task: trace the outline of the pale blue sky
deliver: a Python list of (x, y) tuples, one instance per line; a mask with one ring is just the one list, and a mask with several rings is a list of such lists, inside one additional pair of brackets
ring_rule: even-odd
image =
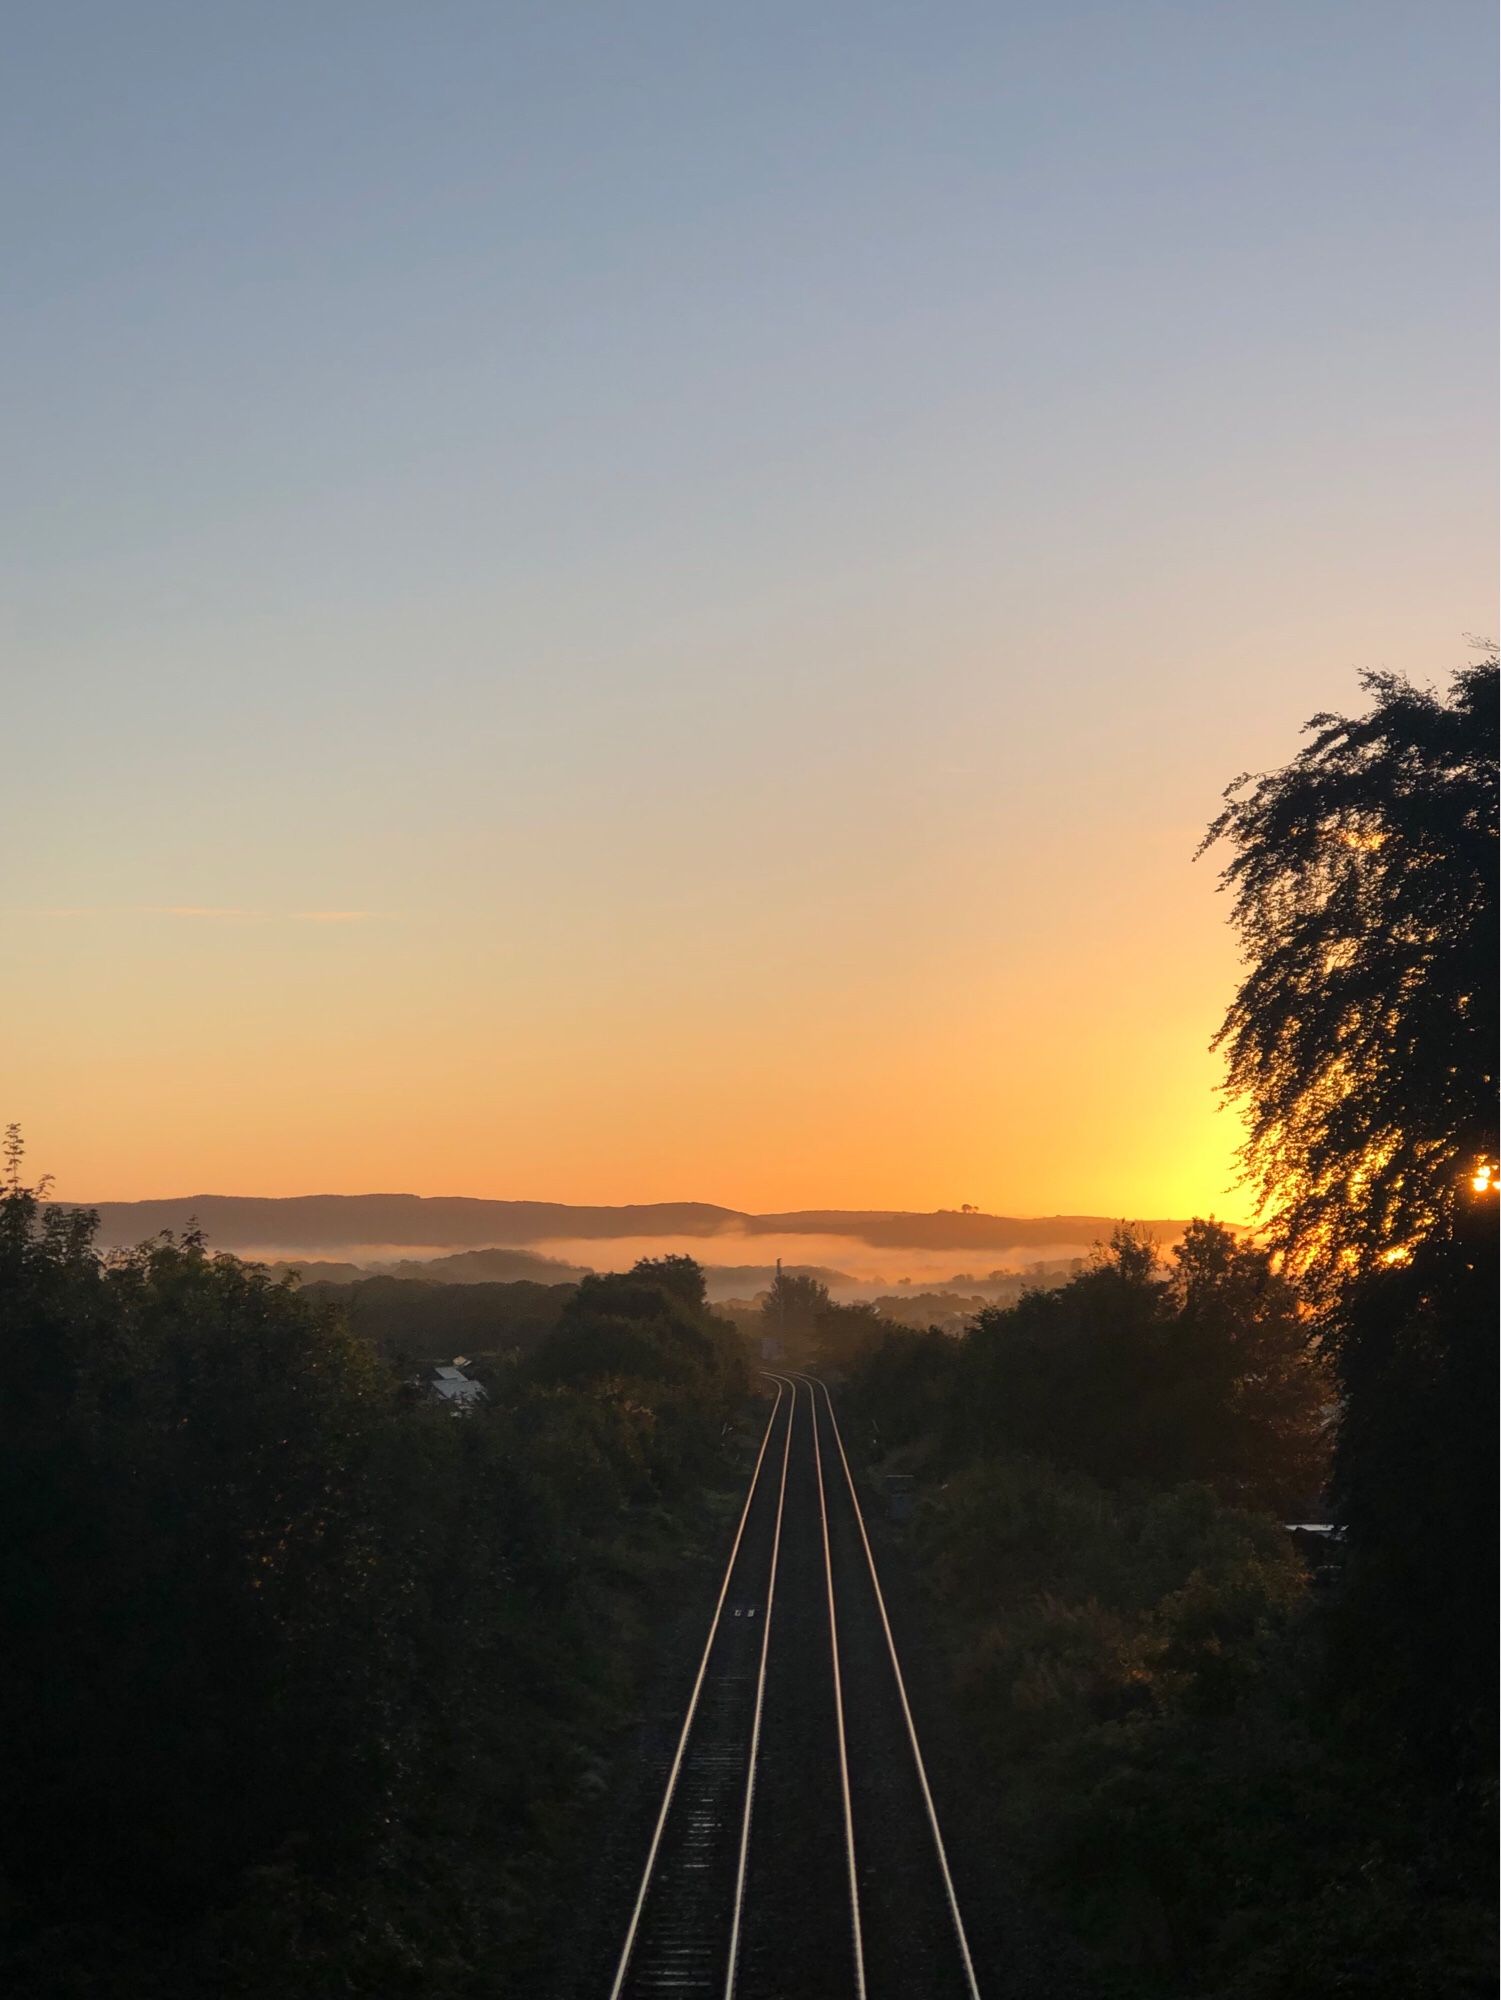
[[(1209, 877), (1185, 858), (1233, 771), (1286, 755), (1311, 708), (1354, 700), (1360, 664), (1442, 675), (1493, 617), (1493, 22), (1478, 0), (1346, 4), (622, 5), (48, 2), (11, 11), (0, 135), (6, 217), (4, 586), (8, 732), (5, 908), (21, 952), (20, 1025), (54, 1049), (13, 1090), (60, 1171), (83, 1157), (93, 1195), (168, 1191), (201, 1175), (265, 1186), (266, 1140), (248, 1111), (205, 1153), (186, 1111), (148, 1174), (132, 1165), (130, 1126), (174, 1073), (197, 1104), (226, 1064), (328, 1084), (293, 1132), (319, 1185), (407, 1177), (462, 1192), (756, 1198), (776, 1181), (777, 1142), (747, 1124), (747, 1074), (815, 1090), (829, 1038), (866, 1019), (865, 1067), (807, 1119), (895, 1131), (893, 1161), (786, 1187), (786, 1199), (939, 1199), (956, 1148), (970, 1199), (992, 1154), (1038, 1151), (997, 1044), (1059, 1014), (1071, 936), (1156, 911), (1170, 957), (1198, 970), (1172, 1102), (1199, 1101), (1229, 961)], [(629, 1186), (636, 1132), (710, 1019), (731, 1039), (697, 1074), (677, 1153)], [(942, 996), (978, 980), (961, 1050), (975, 1090), (887, 1104), (889, 1077), (956, 1033)], [(413, 1098), (374, 1133), (358, 1122), (368, 1077), (338, 1079), (351, 1022)], [(1109, 1092), (1108, 1047), (1078, 1026), (1046, 1061), (1059, 1087)], [(1162, 948), (1132, 969), (1110, 945), (1122, 1005), (1159, 1019)], [(433, 1021), (450, 1023), (464, 1061), (436, 1078), (418, 1052)], [(533, 1051), (524, 1072), (477, 1086), (487, 1040)], [(184, 907), (255, 911), (205, 945)], [(286, 930), (295, 911), (369, 911), (379, 923)], [(568, 1165), (548, 1135), (584, 1119), (593, 1135)], [(489, 1179), (476, 1163), (492, 1130), (512, 1134)], [(736, 1156), (692, 1137), (707, 1125), (743, 1134)]]

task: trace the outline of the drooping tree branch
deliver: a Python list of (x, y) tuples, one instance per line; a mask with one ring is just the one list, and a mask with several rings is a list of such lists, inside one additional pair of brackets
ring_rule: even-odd
[(1234, 851), (1221, 873), (1248, 968), (1214, 1043), (1227, 1057), (1226, 1092), (1248, 1115), (1243, 1165), (1271, 1239), (1317, 1287), (1455, 1228), (1477, 1162), (1496, 1160), (1496, 1011), (1497, 666), (1494, 652), (1456, 674), (1446, 699), (1387, 673), (1362, 676), (1374, 704), (1358, 718), (1320, 713), (1306, 727), (1311, 740), (1282, 770), (1235, 780), (1199, 851), (1226, 840)]

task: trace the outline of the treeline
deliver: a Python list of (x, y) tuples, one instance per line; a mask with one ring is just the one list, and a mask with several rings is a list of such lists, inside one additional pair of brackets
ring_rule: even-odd
[(1348, 1678), (1336, 1622), (1350, 1614), (1338, 1540), (1288, 1531), (1322, 1513), (1336, 1410), (1332, 1374), (1268, 1253), (1200, 1221), (1165, 1265), (1148, 1241), (1127, 1230), (1070, 1286), (980, 1314), (964, 1338), (892, 1330), (855, 1361), (845, 1394), (869, 1452), (884, 1469), (915, 1472), (925, 1496), (914, 1531), (923, 1574), (940, 1608), (997, 1835), (1111, 1994), (1229, 1996), (1244, 2000), (1347, 1994), (1407, 2000), (1492, 1991), (1492, 1945), (1478, 1797), (1457, 1805), (1392, 1731), (1364, 1727), (1366, 1678)]
[[(1249, 1115), (1245, 1167), (1264, 1204), (1257, 1244), (1196, 1222), (1168, 1264), (1130, 1230), (1066, 1287), (979, 1314), (964, 1337), (889, 1331), (851, 1359), (848, 1394), (877, 1464), (920, 1475), (917, 1544), (948, 1632), (997, 1827), (1028, 1879), (1090, 1956), (1101, 1992), (1201, 2000), (1429, 2000), (1494, 1992), (1496, 1213), (1496, 672), (1494, 658), (1460, 674), (1447, 700), (1376, 675), (1366, 716), (1315, 718), (1308, 747), (1283, 771), (1236, 784), (1211, 836), (1231, 842), (1226, 878), (1250, 968), (1225, 1022), (1230, 1088)], [(1336, 1531), (1325, 1543), (1287, 1528), (1329, 1507)]]
[(344, 1283), (315, 1280), (301, 1284), (301, 1296), (312, 1304), (341, 1308), (352, 1331), (399, 1371), (408, 1373), (425, 1363), (451, 1359), (459, 1353), (497, 1365), (503, 1357), (528, 1352), (556, 1327), (576, 1291), (576, 1284), (539, 1283), (531, 1280), (432, 1283), (422, 1278), (375, 1276)]
[(725, 1475), (720, 1439), (748, 1386), (740, 1342), (707, 1312), (698, 1267), (674, 1258), (579, 1285), (548, 1332), (500, 1378), (486, 1407), (461, 1419), (428, 1404), (334, 1311), (188, 1237), (100, 1258), (90, 1216), (42, 1209), (13, 1146), (0, 1212), (0, 1985), (19, 1996), (420, 1995), (539, 1990), (556, 1882), (567, 1865), (604, 1746), (630, 1713), (647, 1651), (645, 1626), (702, 1509), (703, 1482)]
[(1226, 1503), (1306, 1516), (1320, 1501), (1327, 1473), (1331, 1383), (1309, 1341), (1294, 1287), (1273, 1269), (1271, 1255), (1215, 1222), (1194, 1221), (1165, 1268), (1150, 1237), (1122, 1227), (1089, 1269), (1062, 1288), (1028, 1293), (1013, 1307), (989, 1307), (975, 1316), (964, 1339), (896, 1331), (862, 1354), (855, 1381), (860, 1403), (889, 1445), (921, 1440), (947, 1465), (995, 1451), (1040, 1458), (1110, 1484), (1141, 1477), (1160, 1485), (1203, 1481)]

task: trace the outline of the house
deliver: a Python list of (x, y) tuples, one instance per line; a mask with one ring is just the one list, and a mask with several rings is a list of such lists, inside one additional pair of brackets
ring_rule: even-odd
[(452, 1364), (436, 1366), (431, 1372), (427, 1387), (431, 1396), (450, 1405), (454, 1414), (460, 1414), (486, 1400), (486, 1392), (482, 1384), (465, 1374), (461, 1365), (466, 1358), (461, 1356)]

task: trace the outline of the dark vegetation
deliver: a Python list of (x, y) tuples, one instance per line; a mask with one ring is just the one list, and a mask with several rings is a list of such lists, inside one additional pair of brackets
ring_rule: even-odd
[(972, 1319), (989, 1307), (1015, 1304), (1024, 1294), (1057, 1288), (1086, 1268), (1087, 1258), (1080, 1257), (1031, 1263), (1019, 1271), (994, 1271), (987, 1277), (955, 1276), (952, 1287), (923, 1290), (914, 1285), (872, 1300), (875, 1310), (882, 1318), (923, 1331), (936, 1327), (943, 1331), (959, 1335)]
[[(872, 1302), (876, 1312), (884, 1319), (922, 1331), (934, 1328), (949, 1334), (961, 1334), (976, 1316), (996, 1301), (983, 1295), (940, 1289), (914, 1290), (879, 1297)], [(1015, 1287), (1017, 1297), (1026, 1288), (1019, 1279)]]
[(576, 1283), (587, 1274), (586, 1268), (525, 1250), (488, 1247), (424, 1259), (403, 1259), (390, 1266), (375, 1266), (370, 1274), (433, 1283), (472, 1285), (528, 1281), (541, 1287)]
[(432, 1284), (415, 1278), (375, 1277), (344, 1284), (317, 1281), (301, 1285), (301, 1296), (311, 1304), (340, 1308), (353, 1332), (402, 1373), (463, 1353), (480, 1364), (485, 1381), (507, 1359), (530, 1351), (555, 1327), (578, 1289), (572, 1284), (541, 1284), (531, 1281)]
[[(944, 1618), (998, 1829), (1036, 1890), (1092, 1951), (1102, 1991), (1126, 1996), (1418, 2000), (1494, 1992), (1493, 1868), (1496, 1317), (1496, 674), (1493, 660), (1460, 675), (1448, 702), (1378, 676), (1367, 716), (1315, 719), (1310, 746), (1283, 772), (1238, 784), (1212, 833), (1233, 845), (1226, 873), (1250, 969), (1225, 1022), (1231, 1088), (1250, 1110), (1246, 1168), (1265, 1205), (1258, 1245), (1198, 1222), (1167, 1266), (1129, 1229), (1064, 1289), (979, 1314), (964, 1337), (889, 1331), (854, 1362), (847, 1393), (878, 1462), (920, 1477), (915, 1543)], [(1328, 1456), (1336, 1535), (1312, 1560), (1284, 1526), (1317, 1510)]]
[[(913, 1528), (997, 1837), (1117, 2000), (1432, 2000), (1493, 1991), (1489, 1833), (1493, 1806), (1496, 1330), (1496, 672), (1493, 660), (1461, 674), (1447, 700), (1378, 676), (1365, 716), (1321, 717), (1287, 769), (1235, 785), (1215, 828), (1248, 968), (1221, 1035), (1250, 1133), (1244, 1164), (1264, 1210), (1255, 1241), (1200, 1220), (1165, 1260), (1147, 1230), (1122, 1227), (1087, 1268), (974, 1305), (957, 1337), (835, 1302), (815, 1276), (785, 1272), (735, 1329), (708, 1311), (700, 1267), (673, 1257), (572, 1284), (280, 1283), (182, 1233), (101, 1255), (92, 1216), (46, 1206), (12, 1147), (0, 1223), (0, 1977), (23, 2000), (545, 1993), (547, 1952), (608, 1748), (643, 1684), (653, 1622), (681, 1585), (683, 1543), (702, 1531), (750, 1375), (746, 1335), (843, 1376), (851, 1429), (877, 1470), (913, 1474), (922, 1499)], [(490, 1394), (462, 1418), (423, 1400), (418, 1369), (466, 1353)], [(857, 1217), (870, 1242), (930, 1219)], [(931, 1218), (980, 1244), (994, 1218)], [(1332, 1506), (1335, 1537), (1293, 1537)]]
[(1367, 1720), (1460, 1786), (1494, 1761), (1495, 1628), (1497, 1053), (1497, 667), (1494, 653), (1457, 675), (1448, 701), (1386, 675), (1367, 676), (1373, 706), (1359, 718), (1317, 716), (1305, 751), (1283, 771), (1237, 783), (1211, 834), (1233, 848), (1224, 878), (1251, 966), (1222, 1027), (1231, 1087), (1251, 1109), (1246, 1165), (1262, 1196), (1270, 1235), (1317, 1305), (1345, 1409), (1335, 1457), (1335, 1499), (1350, 1541), (1339, 1629), (1340, 1664)]
[(964, 1339), (891, 1332), (859, 1359), (861, 1404), (888, 1445), (918, 1442), (949, 1464), (992, 1450), (1043, 1458), (1109, 1483), (1145, 1477), (1168, 1484), (1202, 1481), (1227, 1502), (1292, 1515), (1310, 1509), (1324, 1485), (1329, 1394), (1327, 1379), (1309, 1345), (1292, 1286), (1272, 1269), (1270, 1256), (1214, 1222), (1193, 1222), (1165, 1270), (1149, 1237), (1122, 1227), (1089, 1269), (1064, 1287), (980, 1312)]
[(424, 1403), (339, 1312), (183, 1236), (100, 1258), (88, 1213), (43, 1212), (13, 1146), (0, 1208), (0, 1844), (0, 1984), (16, 1995), (449, 1995), (541, 1990), (546, 1938), (605, 1746), (631, 1713), (653, 1602), (675, 1582), (685, 1522), (702, 1516), (705, 1485), (723, 1471), (720, 1436), (747, 1387), (739, 1342), (706, 1312), (697, 1266), (676, 1259), (581, 1284), (480, 1410), (460, 1418)]

